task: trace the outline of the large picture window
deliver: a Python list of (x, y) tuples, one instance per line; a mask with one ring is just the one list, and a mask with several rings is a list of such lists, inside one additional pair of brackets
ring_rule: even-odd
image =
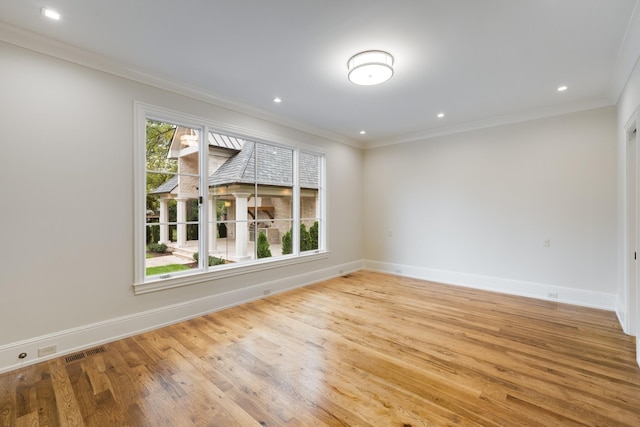
[(291, 144), (271, 142), (251, 135), (249, 130), (246, 137), (223, 130), (225, 126), (137, 104), (136, 171), (137, 216), (136, 221), (136, 293), (187, 284), (212, 278), (309, 260), (326, 252), (324, 209), (324, 154)]

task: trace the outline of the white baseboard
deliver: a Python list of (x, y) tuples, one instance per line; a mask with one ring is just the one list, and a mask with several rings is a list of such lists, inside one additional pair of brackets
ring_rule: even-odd
[[(527, 297), (607, 310), (616, 312), (616, 295), (570, 288), (552, 285), (493, 277), (404, 265), (365, 260), (364, 265), (365, 269), (436, 282), (445, 284), (454, 285)], [(549, 294), (557, 294), (557, 298), (550, 298)]]
[[(0, 373), (5, 372), (73, 353), (109, 342), (158, 328), (265, 297), (265, 290), (270, 290), (270, 295), (305, 286), (362, 269), (363, 265), (362, 261), (357, 261), (284, 278), (198, 299), (91, 324), (0, 346)], [(38, 348), (53, 346), (57, 346), (57, 351), (53, 354), (38, 358)], [(27, 357), (21, 359), (17, 358), (20, 353), (26, 353)]]
[(630, 330), (629, 325), (627, 321), (627, 313), (626, 306), (620, 298), (620, 294), (616, 299), (616, 309), (615, 309), (618, 320), (625, 334), (629, 335), (633, 335)]
[[(620, 316), (616, 306), (616, 295), (575, 289), (551, 285), (411, 266), (366, 260), (348, 263), (255, 285), (232, 291), (91, 324), (0, 346), (0, 373), (27, 366), (158, 328), (265, 297), (265, 290), (269, 289), (273, 294), (305, 286), (362, 269), (377, 271), (441, 283), (522, 296), (614, 311)], [(54, 345), (58, 348), (56, 353), (42, 357), (37, 356), (38, 349)], [(23, 359), (18, 358), (19, 353), (26, 353), (27, 357)], [(559, 298), (548, 298), (550, 293), (557, 294)], [(637, 360), (640, 366), (640, 355)]]

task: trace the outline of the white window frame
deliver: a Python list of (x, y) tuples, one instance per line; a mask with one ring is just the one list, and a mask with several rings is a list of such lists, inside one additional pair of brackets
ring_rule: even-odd
[[(218, 122), (207, 119), (140, 102), (134, 102), (134, 272), (133, 288), (136, 295), (200, 283), (214, 281), (221, 278), (245, 274), (328, 258), (329, 254), (326, 236), (327, 225), (326, 210), (326, 154), (314, 147), (310, 147), (298, 142), (225, 123)], [(237, 263), (218, 266), (214, 269), (208, 269), (207, 256), (199, 257), (198, 269), (173, 273), (169, 275), (147, 277), (145, 273), (146, 231), (146, 121), (150, 119), (175, 124), (200, 130), (202, 135), (207, 135), (210, 131), (224, 133), (260, 143), (280, 145), (294, 151), (294, 169), (292, 238), (293, 254), (270, 258), (263, 258), (244, 263)], [(300, 253), (299, 246), (300, 208), (300, 194), (298, 170), (298, 155), (301, 151), (320, 156), (318, 200), (320, 224), (317, 250), (308, 252)], [(200, 203), (199, 214), (199, 253), (208, 253), (208, 203)], [(208, 179), (207, 162), (208, 144), (205, 138), (200, 138), (200, 182), (201, 194), (208, 191)]]

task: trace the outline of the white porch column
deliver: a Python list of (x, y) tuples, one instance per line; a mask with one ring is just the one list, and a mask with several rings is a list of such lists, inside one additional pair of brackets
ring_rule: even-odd
[(169, 243), (169, 227), (167, 223), (168, 221), (168, 199), (160, 199), (160, 210), (159, 214), (160, 230), (159, 243), (163, 243), (165, 244)]
[(247, 218), (248, 198), (251, 193), (233, 193), (235, 198), (236, 210), (236, 231), (235, 235), (236, 257), (238, 261), (247, 260), (251, 258), (247, 253), (248, 245), (248, 223)]
[(187, 241), (186, 224), (186, 205), (187, 199), (177, 199), (177, 246), (180, 247), (186, 246)]
[(209, 247), (209, 253), (213, 254), (217, 253), (217, 223), (216, 225), (217, 217), (217, 213), (216, 204), (217, 198), (214, 196), (209, 196), (209, 212), (208, 216), (209, 226), (208, 230), (209, 236), (208, 235)]

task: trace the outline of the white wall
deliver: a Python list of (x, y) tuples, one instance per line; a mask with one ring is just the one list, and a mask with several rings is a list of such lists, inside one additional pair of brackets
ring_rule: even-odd
[[(357, 269), (361, 264), (361, 228), (362, 154), (360, 150), (199, 101), (0, 42), (0, 126), (2, 130), (0, 180), (2, 186), (0, 264), (0, 370), (34, 361), (36, 348), (54, 343), (62, 353), (172, 320), (263, 295), (260, 285), (267, 284), (275, 291), (338, 274), (340, 270)], [(252, 129), (281, 138), (320, 146), (327, 154), (328, 176), (329, 258), (319, 261), (138, 296), (133, 296), (133, 101), (139, 101)], [(17, 354), (28, 351), (27, 360), (17, 360)]]
[[(364, 245), (367, 265), (372, 268), (445, 282), (544, 298), (556, 292), (560, 301), (613, 309), (615, 304), (616, 280), (616, 109), (610, 107), (415, 142), (367, 150), (364, 157), (365, 202)], [(543, 248), (543, 241), (548, 238), (551, 246)]]

